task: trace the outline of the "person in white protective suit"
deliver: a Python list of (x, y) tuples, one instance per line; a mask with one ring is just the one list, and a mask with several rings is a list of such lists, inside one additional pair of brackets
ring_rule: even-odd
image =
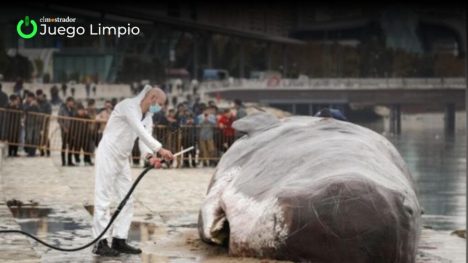
[[(122, 200), (132, 185), (132, 180), (129, 159), (136, 139), (138, 136), (140, 150), (147, 161), (158, 169), (161, 165), (160, 159), (156, 157), (156, 153), (166, 160), (173, 160), (173, 154), (162, 146), (152, 135), (153, 124), (152, 115), (160, 110), (166, 99), (165, 93), (160, 89), (147, 85), (140, 94), (133, 98), (126, 99), (117, 104), (109, 119), (96, 152), (95, 175), (95, 194), (93, 228), (94, 237), (98, 236), (107, 225), (110, 219), (110, 212), (111, 196), (116, 196), (118, 203)], [(104, 256), (117, 256), (121, 253), (137, 254), (142, 253), (140, 249), (128, 245), (126, 241), (133, 214), (133, 201), (131, 197), (114, 222), (112, 232), (112, 247), (107, 244), (108, 233), (106, 233), (93, 249), (93, 253)]]

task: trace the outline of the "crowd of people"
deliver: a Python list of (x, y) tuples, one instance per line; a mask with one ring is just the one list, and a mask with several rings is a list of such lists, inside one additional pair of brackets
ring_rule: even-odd
[[(75, 166), (75, 163), (81, 163), (80, 155), (83, 153), (84, 165), (93, 165), (92, 158), (93, 153), (101, 138), (104, 130), (105, 124), (109, 118), (116, 101), (105, 101), (103, 108), (97, 110), (96, 104), (94, 99), (88, 99), (86, 107), (82, 102), (76, 102), (73, 97), (68, 97), (60, 107), (58, 113), (58, 121), (60, 129), (61, 139), (61, 157), (63, 166)], [(75, 162), (73, 160), (74, 155)]]
[[(188, 95), (185, 101), (170, 106), (169, 100), (160, 112), (153, 114), (154, 136), (174, 153), (194, 145), (195, 149), (188, 153), (191, 158), (184, 158), (183, 167), (214, 166), (219, 158), (232, 144), (239, 136), (231, 126), (234, 121), (247, 115), (245, 107), (240, 100), (235, 100), (232, 106), (220, 109), (214, 101), (202, 102), (199, 98)], [(49, 133), (52, 114), (52, 103), (41, 89), (34, 93), (23, 89), (22, 95), (15, 88), (15, 94), (7, 95), (2, 91), (0, 85), (0, 120), (3, 125), (0, 131), (0, 140), (7, 141), (9, 146), (9, 156), (18, 156), (18, 147), (23, 146), (26, 156), (35, 156), (39, 150), (41, 156), (50, 156), (50, 142)], [(74, 99), (72, 95), (59, 105), (57, 120), (61, 138), (61, 157), (63, 166), (75, 166), (83, 160), (85, 165), (93, 165), (92, 156), (102, 136), (106, 123), (112, 112), (113, 107), (118, 103), (117, 99), (105, 101), (103, 107), (98, 109), (94, 99), (88, 99), (83, 102)], [(133, 154), (135, 164), (140, 163), (138, 145), (136, 141)], [(202, 161), (197, 164), (195, 156), (198, 151), (198, 160)], [(178, 100), (171, 100), (172, 104)]]
[(204, 166), (214, 166), (219, 158), (232, 144), (240, 135), (233, 129), (232, 124), (234, 121), (247, 115), (245, 107), (241, 101), (237, 99), (233, 102), (233, 107), (220, 109), (213, 100), (207, 103), (201, 102), (199, 98), (192, 100), (189, 95), (187, 100), (178, 104), (173, 108), (166, 107), (160, 112), (153, 116), (153, 122), (155, 126), (156, 137), (175, 152), (182, 148), (195, 147), (189, 154), (192, 158), (184, 160), (184, 167), (193, 167), (197, 166), (194, 159), (197, 149), (199, 152), (199, 158)]
[(50, 149), (47, 147), (50, 143), (47, 134), (49, 130), (49, 126), (50, 116), (52, 112), (52, 107), (43, 91), (39, 89), (35, 93), (25, 90), (22, 95), (18, 94), (14, 94), (8, 95), (2, 91), (2, 87), (0, 83), (0, 124), (0, 141), (7, 141), (9, 145), (8, 151), (8, 155), (13, 157), (18, 155), (18, 147), (23, 144), (26, 155), (35, 157), (38, 146), (42, 156), (46, 155), (50, 156)]

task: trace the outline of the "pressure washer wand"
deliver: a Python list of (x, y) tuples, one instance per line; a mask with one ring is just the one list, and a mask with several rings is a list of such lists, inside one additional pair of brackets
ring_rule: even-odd
[(173, 157), (176, 157), (190, 151), (194, 149), (194, 146), (190, 146), (190, 147), (183, 150), (174, 154), (173, 153)]
[[(153, 166), (149, 166), (142, 171), (129, 190), (126, 195), (120, 203), (111, 218), (108, 224), (102, 232), (94, 239), (90, 242), (86, 244), (79, 247), (73, 248), (63, 248), (59, 247), (49, 244), (35, 236), (29, 233), (19, 230), (0, 230), (0, 234), (5, 233), (16, 233), (25, 235), (33, 239), (39, 243), (52, 249), (61, 251), (70, 252), (78, 251), (86, 248), (92, 245), (101, 239), (104, 234), (105, 234), (117, 217), (127, 202), (136, 187), (140, 181), (145, 175), (149, 171), (154, 168)], [(174, 154), (173, 156), (176, 157), (185, 153), (186, 152), (193, 150), (193, 146), (190, 147), (179, 152)]]

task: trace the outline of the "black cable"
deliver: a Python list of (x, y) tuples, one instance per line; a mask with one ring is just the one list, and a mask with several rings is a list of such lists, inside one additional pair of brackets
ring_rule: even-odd
[(86, 248), (92, 245), (98, 241), (105, 233), (110, 227), (119, 214), (131, 195), (138, 184), (145, 174), (153, 168), (153, 166), (148, 166), (150, 167), (145, 168), (143, 172), (139, 175), (122, 201), (121, 201), (106, 227), (99, 236), (98, 236), (93, 240), (87, 244), (79, 247), (73, 248), (62, 248), (49, 244), (35, 236), (23, 231), (19, 230), (0, 230), (0, 234), (5, 233), (16, 233), (25, 235), (35, 240), (41, 244), (50, 248), (61, 251), (70, 252), (78, 251)]

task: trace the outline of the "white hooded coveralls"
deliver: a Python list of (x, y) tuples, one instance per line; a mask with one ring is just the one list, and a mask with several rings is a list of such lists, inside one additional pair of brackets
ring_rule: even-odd
[[(163, 146), (157, 140), (152, 137), (152, 113), (148, 112), (143, 116), (140, 105), (140, 103), (151, 88), (152, 87), (147, 85), (140, 94), (133, 98), (126, 99), (117, 104), (110, 117), (107, 123), (101, 140), (96, 151), (95, 170), (95, 194), (93, 228), (93, 234), (95, 238), (104, 230), (110, 219), (110, 210), (111, 198), (114, 193), (118, 203), (124, 198), (132, 183), (132, 179), (130, 167), (130, 157), (136, 138), (139, 137), (139, 146), (143, 156), (147, 153), (153, 153), (158, 151)], [(127, 238), (133, 215), (133, 198), (130, 197), (124, 208), (114, 222), (112, 232), (112, 237), (123, 239)], [(101, 239), (109, 237), (108, 231)]]

